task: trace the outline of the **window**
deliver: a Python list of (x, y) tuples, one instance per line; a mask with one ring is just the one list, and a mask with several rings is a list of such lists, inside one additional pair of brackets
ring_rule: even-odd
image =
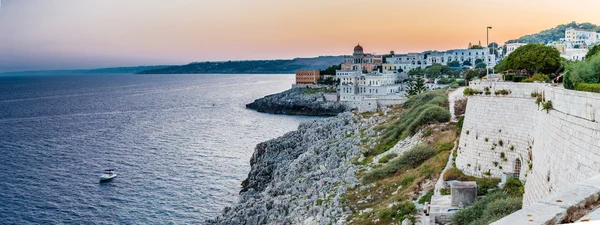
[(514, 170), (513, 170), (517, 177), (518, 179), (519, 174), (520, 176), (521, 164), (521, 160), (518, 158), (517, 158), (514, 163)]

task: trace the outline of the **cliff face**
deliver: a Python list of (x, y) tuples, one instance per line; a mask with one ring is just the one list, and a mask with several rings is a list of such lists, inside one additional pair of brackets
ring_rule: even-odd
[(239, 203), (232, 207), (225, 208), (222, 215), (213, 220), (207, 221), (207, 224), (297, 224), (301, 223), (314, 224), (343, 224), (348, 211), (343, 209), (343, 205), (340, 199), (347, 189), (359, 185), (359, 180), (354, 176), (359, 167), (351, 162), (362, 153), (359, 146), (361, 133), (374, 134), (372, 128), (379, 121), (375, 118), (364, 119), (359, 115), (355, 115), (351, 113), (342, 113), (336, 117), (321, 119), (301, 124), (297, 131), (292, 131), (281, 137), (258, 144), (251, 159), (251, 170), (247, 178), (242, 184)]
[(260, 112), (279, 114), (291, 114), (317, 116), (331, 116), (336, 115), (347, 110), (343, 105), (337, 102), (327, 102), (317, 101), (317, 99), (322, 98), (322, 91), (313, 89), (299, 88), (292, 88), (292, 89), (276, 94), (270, 95), (260, 99), (255, 100), (254, 102), (246, 105), (247, 108), (256, 110)]

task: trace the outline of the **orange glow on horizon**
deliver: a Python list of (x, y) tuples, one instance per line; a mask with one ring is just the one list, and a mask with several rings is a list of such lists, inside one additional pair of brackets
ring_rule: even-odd
[(365, 52), (383, 54), (392, 50), (399, 53), (466, 48), (469, 42), (486, 44), (486, 27), (491, 25), (490, 42), (500, 43), (573, 21), (582, 22), (600, 23), (597, 11), (600, 6), (600, 0), (577, 0), (567, 3), (555, 0), (423, 0), (419, 1), (397, 0), (326, 0), (231, 0), (213, 1), (179, 0), (168, 1), (158, 0), (32, 0), (28, 1), (4, 0), (0, 20), (0, 59), (12, 59), (34, 55), (40, 58), (53, 58), (60, 57), (77, 59), (81, 57), (111, 59), (115, 61), (148, 64), (172, 63), (181, 64), (193, 61), (288, 58), (351, 54), (352, 48), (358, 43), (365, 47)]

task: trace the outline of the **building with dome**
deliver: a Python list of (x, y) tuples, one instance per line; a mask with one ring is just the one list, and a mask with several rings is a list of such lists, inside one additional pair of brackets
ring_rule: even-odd
[(370, 72), (375, 71), (381, 66), (383, 61), (382, 56), (378, 56), (369, 53), (365, 54), (362, 46), (359, 44), (354, 47), (353, 54), (346, 56), (342, 64), (342, 70), (347, 71), (351, 71)]

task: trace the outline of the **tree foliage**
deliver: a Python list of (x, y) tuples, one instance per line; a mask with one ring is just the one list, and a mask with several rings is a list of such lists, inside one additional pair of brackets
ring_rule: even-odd
[(442, 75), (447, 75), (450, 73), (451, 69), (449, 66), (440, 64), (438, 63), (434, 63), (433, 65), (429, 66), (424, 70), (424, 74), (428, 77), (432, 78), (436, 78)]
[(541, 44), (528, 44), (518, 48), (505, 59), (505, 62), (500, 62), (502, 71), (511, 69), (514, 70), (526, 70), (529, 75), (532, 75), (536, 73), (542, 73), (549, 74), (558, 72), (561, 66), (561, 59), (560, 52), (555, 48)]
[(320, 75), (336, 75), (336, 70), (341, 70), (341, 64), (337, 65), (333, 65), (328, 67), (324, 70), (322, 70), (320, 71)]
[(578, 83), (600, 83), (600, 54), (597, 54), (584, 61), (573, 62), (566, 65), (566, 73), (564, 79), (564, 87), (568, 89), (574, 89)]
[(418, 95), (425, 92), (427, 89), (425, 85), (424, 81), (421, 77), (417, 77), (417, 78), (410, 80), (406, 88), (406, 96), (411, 96)]
[(545, 44), (554, 41), (558, 41), (562, 38), (564, 38), (566, 28), (575, 28), (587, 30), (600, 31), (600, 27), (594, 24), (588, 23), (581, 23), (579, 24), (575, 22), (570, 22), (572, 23), (559, 25), (557, 27), (542, 31), (536, 34), (528, 35), (522, 37), (514, 40), (510, 40), (506, 43), (540, 43)]
[(466, 81), (468, 86), (468, 82), (477, 77), (479, 77), (479, 72), (478, 72), (475, 70), (469, 69), (465, 74), (464, 78)]
[(466, 60), (461, 64), (464, 66), (471, 66), (472, 64), (470, 60)]
[(589, 49), (589, 50), (585, 57), (585, 59), (589, 60), (593, 56), (597, 54), (600, 50), (600, 45), (596, 45)]
[(411, 76), (421, 76), (425, 75), (425, 71), (422, 68), (418, 67), (416, 68), (414, 68), (408, 71), (408, 75)]
[(447, 65), (450, 67), (460, 67), (461, 65), (459, 61), (451, 61), (453, 62), (449, 62)]
[(476, 62), (475, 68), (480, 69), (485, 69), (487, 67), (486, 63), (482, 62), (478, 62), (477, 64)]

